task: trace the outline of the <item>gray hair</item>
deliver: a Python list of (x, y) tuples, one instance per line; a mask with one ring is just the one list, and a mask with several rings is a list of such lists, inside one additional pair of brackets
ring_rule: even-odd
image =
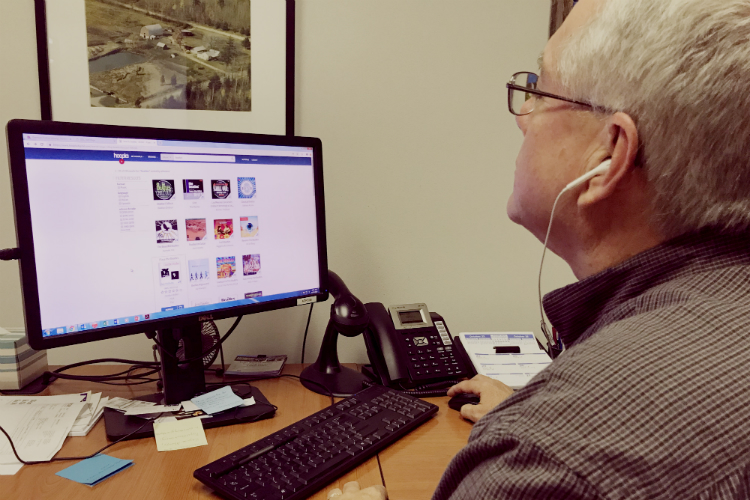
[(558, 59), (558, 70), (562, 84), (574, 99), (590, 102), (608, 111), (624, 111), (636, 121), (641, 143), (639, 158), (655, 194), (653, 202), (654, 225), (668, 237), (709, 226), (750, 229), (750, 0), (607, 0), (584, 29), (579, 30), (564, 41)]

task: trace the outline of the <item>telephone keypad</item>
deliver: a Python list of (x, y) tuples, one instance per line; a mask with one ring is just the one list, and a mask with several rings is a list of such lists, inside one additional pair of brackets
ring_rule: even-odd
[(434, 333), (414, 331), (411, 335), (407, 334), (402, 337), (411, 366), (409, 370), (413, 377), (425, 380), (429, 378), (459, 376), (463, 374), (452, 350), (452, 342), (444, 323), (437, 321), (434, 322), (438, 335)]

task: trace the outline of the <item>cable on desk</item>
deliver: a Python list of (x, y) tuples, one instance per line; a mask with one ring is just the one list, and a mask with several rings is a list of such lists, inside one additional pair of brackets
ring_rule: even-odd
[[(424, 385), (411, 389), (407, 389), (402, 386), (396, 389), (406, 394), (418, 397), (435, 397), (446, 396), (449, 387), (458, 383), (458, 380), (446, 380), (444, 381)], [(366, 379), (362, 384), (367, 387), (371, 387), (375, 385), (380, 385)]]
[[(43, 384), (48, 385), (58, 378), (62, 379), (86, 381), (94, 383), (100, 383), (108, 385), (138, 385), (157, 381), (157, 378), (149, 378), (149, 376), (158, 373), (160, 368), (160, 364), (148, 361), (127, 360), (118, 358), (104, 358), (75, 363), (61, 367), (52, 371), (47, 371), (43, 373)], [(121, 363), (133, 365), (126, 370), (112, 374), (100, 375), (74, 375), (62, 373), (73, 368), (99, 363)], [(145, 369), (149, 371), (134, 376), (130, 373), (135, 369)], [(139, 382), (128, 382), (131, 380), (139, 380)], [(123, 381), (126, 383), (114, 383), (118, 381)]]
[[(334, 396), (330, 390), (326, 387), (323, 385), (311, 380), (307, 380), (307, 382), (317, 386), (324, 389), (325, 391), (329, 396), (331, 401), (331, 405), (335, 404)], [(288, 374), (283, 374), (279, 376), (282, 377), (294, 378), (300, 380), (300, 384), (301, 382), (301, 377), (299, 376)]]
[(25, 465), (31, 465), (49, 463), (56, 461), (60, 461), (83, 460), (91, 458), (99, 454), (105, 450), (137, 433), (147, 425), (147, 424), (156, 420), (164, 414), (164, 411), (155, 417), (144, 419), (144, 423), (134, 431), (111, 443), (110, 443), (89, 456), (77, 457), (54, 457), (47, 461), (25, 461), (19, 456), (12, 440), (8, 433), (0, 425), (0, 431), (5, 435), (9, 442), (12, 450), (17, 460)]
[(231, 335), (238, 325), (243, 317), (240, 314), (224, 336), (220, 338), (219, 342), (218, 342), (208, 349), (199, 355), (185, 360), (181, 360), (176, 356), (167, 351), (156, 339), (156, 332), (146, 332), (147, 337), (151, 339), (161, 350), (161, 352), (174, 359), (178, 360), (177, 364), (188, 364), (195, 361), (204, 359), (203, 358), (207, 355), (220, 348), (226, 339)]

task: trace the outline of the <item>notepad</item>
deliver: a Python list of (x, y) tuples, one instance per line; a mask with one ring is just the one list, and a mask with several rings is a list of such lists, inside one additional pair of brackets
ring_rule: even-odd
[(93, 486), (117, 473), (121, 472), (133, 465), (133, 461), (120, 459), (106, 455), (101, 454), (79, 462), (71, 466), (56, 473), (56, 475), (90, 486)]
[(207, 445), (207, 442), (201, 419), (197, 418), (188, 418), (190, 419), (156, 422), (153, 425), (155, 438), (158, 451), (170, 451)]

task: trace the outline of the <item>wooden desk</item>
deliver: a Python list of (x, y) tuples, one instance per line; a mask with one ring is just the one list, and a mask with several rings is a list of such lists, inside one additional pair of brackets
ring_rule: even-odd
[[(294, 378), (281, 378), (253, 382), (271, 402), (279, 407), (275, 417), (258, 422), (206, 429), (208, 446), (169, 452), (157, 452), (154, 438), (120, 442), (104, 453), (118, 458), (134, 460), (133, 466), (92, 488), (59, 477), (54, 474), (76, 462), (55, 462), (24, 467), (14, 476), (0, 476), (0, 499), (79, 499), (98, 498), (110, 500), (123, 499), (216, 499), (220, 498), (192, 476), (194, 470), (254, 441), (260, 439), (329, 405), (331, 398), (308, 391)], [(427, 399), (440, 407), (439, 413), (431, 420), (379, 454), (380, 467), (377, 459), (373, 458), (318, 492), (311, 499), (325, 500), (327, 491), (356, 479), (363, 486), (385, 483), (391, 500), (429, 500), (450, 458), (466, 443), (472, 425), (447, 406), (447, 397)], [(75, 381), (57, 380), (41, 395), (68, 394), (87, 390), (102, 391), (104, 395), (130, 398), (155, 392), (155, 384), (119, 387)], [(86, 437), (68, 438), (57, 456), (81, 456), (91, 454), (108, 443), (102, 418)], [(112, 373), (114, 367), (90, 366), (68, 372), (88, 375)], [(302, 365), (287, 365), (285, 373), (299, 375)]]

